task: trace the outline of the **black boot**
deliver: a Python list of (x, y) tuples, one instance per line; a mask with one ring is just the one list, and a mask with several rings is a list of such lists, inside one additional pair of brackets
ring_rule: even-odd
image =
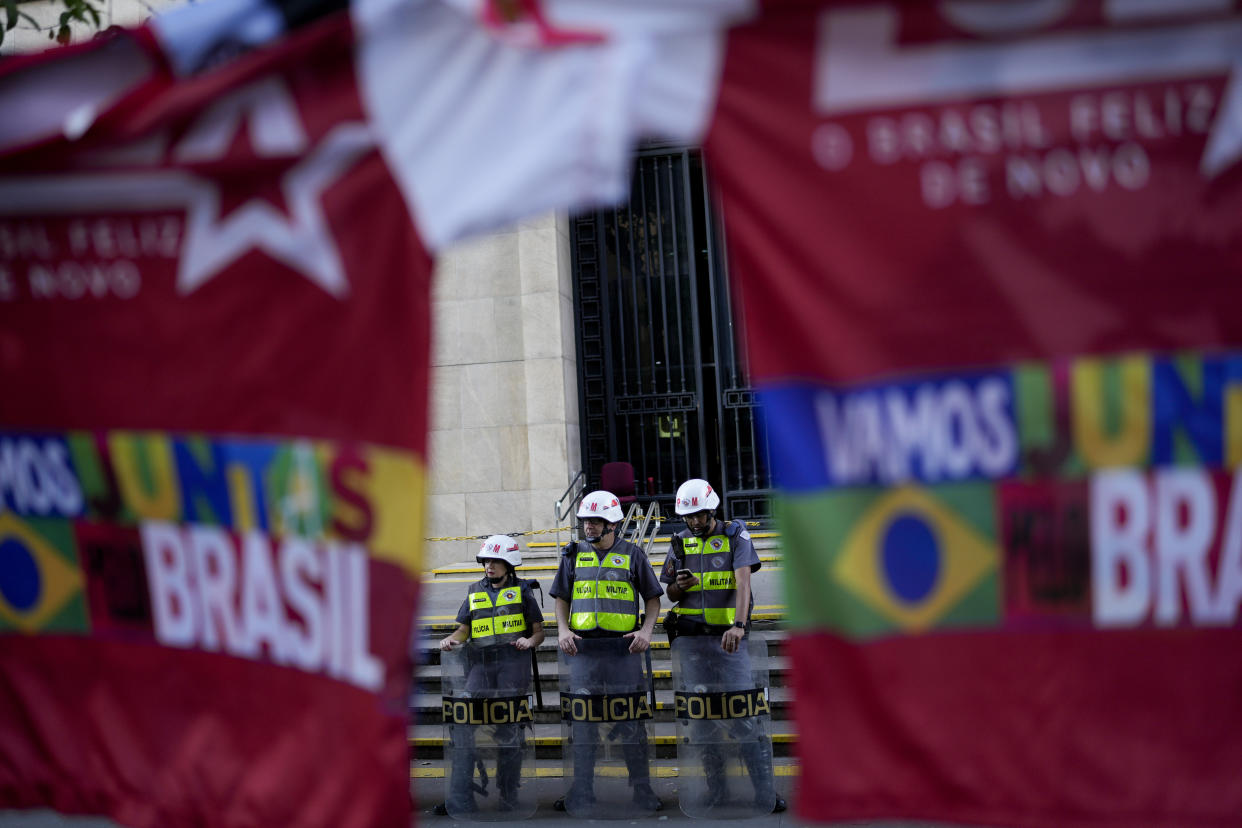
[(634, 804), (645, 810), (652, 811), (657, 811), (661, 810), (663, 806), (662, 802), (652, 789), (649, 780), (641, 780), (635, 782), (633, 786), (633, 793), (632, 797)]
[[(444, 807), (444, 814), (452, 813), (456, 814), (477, 812), (478, 808), (472, 788), (475, 760), (472, 742), (466, 745), (450, 747), (451, 764), (450, 788), (447, 802)], [(458, 739), (462, 738), (460, 734), (455, 734), (454, 738)]]
[(518, 790), (520, 783), (522, 756), (518, 748), (502, 748), (499, 752), (497, 766), (496, 778), (499, 796), (498, 810), (507, 812), (516, 809), (518, 802)]
[(567, 793), (555, 801), (554, 809), (558, 811), (564, 811), (568, 810), (581, 813), (588, 810), (595, 805), (596, 800), (592, 790), (593, 786), (590, 779), (579, 778), (574, 781)]
[(596, 801), (593, 792), (594, 768), (598, 747), (598, 725), (593, 723), (573, 722), (571, 731), (574, 780), (566, 794), (554, 802), (554, 809), (560, 811), (571, 810), (581, 813), (592, 807)]
[(762, 737), (743, 745), (741, 753), (755, 791), (755, 802), (757, 807), (766, 810), (767, 803), (774, 802), (772, 813), (784, 812), (787, 808), (787, 803), (775, 793), (774, 776), (771, 754), (770, 742)]
[(713, 808), (725, 803), (728, 797), (728, 792), (725, 774), (725, 763), (717, 749), (704, 748), (702, 755), (702, 760), (707, 789), (697, 804), (699, 808), (706, 810)]
[(468, 795), (468, 798), (456, 798), (452, 799), (448, 802), (436, 805), (432, 810), (432, 813), (439, 816), (448, 816), (450, 813), (455, 814), (474, 813), (478, 811), (478, 807), (473, 795)]
[(632, 731), (622, 735), (623, 741), (622, 750), (633, 791), (632, 797), (634, 804), (645, 810), (656, 811), (662, 809), (662, 803), (651, 788), (648, 748), (645, 728), (635, 722), (631, 722)]

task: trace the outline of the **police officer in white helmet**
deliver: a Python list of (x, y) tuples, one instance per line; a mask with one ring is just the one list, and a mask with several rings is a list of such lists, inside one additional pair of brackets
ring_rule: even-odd
[[(458, 628), (440, 642), (440, 650), (450, 650), (475, 637), (475, 643), (487, 645), (491, 643), (508, 644), (519, 650), (528, 650), (538, 646), (545, 640), (542, 611), (527, 586), (528, 582), (517, 577), (516, 569), (522, 562), (520, 546), (516, 539), (503, 535), (492, 535), (485, 540), (476, 556), (476, 561), (483, 566), (484, 577), (470, 587), (456, 617)], [(471, 599), (476, 595), (488, 595), (487, 609), (493, 610), (488, 616), (521, 616), (521, 621), (513, 624), (511, 630), (502, 633), (490, 632), (497, 637), (494, 642), (482, 640), (472, 634), (471, 620), (485, 610), (482, 599)], [(522, 600), (519, 606), (509, 602), (496, 603), (500, 592), (511, 588), (519, 589)]]
[[(629, 638), (628, 653), (637, 654), (648, 650), (659, 612), (662, 590), (644, 551), (638, 546), (617, 536), (617, 528), (625, 516), (615, 495), (602, 489), (583, 496), (577, 511), (582, 527), (582, 541), (565, 545), (549, 594), (555, 599), (559, 649), (568, 656), (574, 683), (588, 688), (606, 682), (627, 681), (635, 662), (629, 658), (619, 665), (579, 653), (579, 642), (586, 638)], [(594, 803), (593, 787), (596, 741), (585, 722), (574, 737), (574, 780), (567, 795), (557, 802), (556, 807), (576, 812), (588, 811)], [(651, 787), (646, 732), (639, 722), (629, 722), (635, 727), (622, 743), (634, 804), (646, 810), (658, 810), (663, 806)], [(575, 583), (594, 584), (591, 588), (575, 590)], [(635, 669), (634, 680), (641, 687), (641, 672)], [(608, 583), (609, 589), (596, 591), (601, 583)]]
[[(738, 652), (748, 632), (753, 601), (750, 576), (762, 565), (743, 522), (716, 519), (720, 496), (705, 479), (687, 479), (678, 489), (674, 509), (686, 522), (686, 528), (672, 536), (660, 580), (667, 585), (667, 595), (676, 605), (672, 611), (676, 635), (708, 636), (720, 639), (715, 658), (704, 648), (706, 665), (689, 658), (684, 668), (701, 673), (699, 677), (687, 677), (692, 683), (698, 679), (717, 680), (736, 670), (743, 674), (728, 677), (745, 685), (749, 680), (747, 661), (721, 656)], [(756, 802), (772, 803), (774, 813), (786, 810), (786, 802), (775, 794), (770, 742), (739, 739), (745, 745), (743, 757), (755, 789)], [(703, 752), (709, 808), (726, 797), (723, 760), (708, 747)], [(736, 728), (746, 728), (745, 720), (736, 720), (730, 724)]]
[[(518, 651), (527, 651), (539, 646), (545, 638), (542, 611), (534, 597), (528, 581), (517, 576), (516, 569), (523, 562), (517, 539), (503, 535), (493, 535), (484, 540), (475, 560), (483, 566), (484, 577), (471, 585), (456, 617), (457, 629), (438, 644), (442, 651), (450, 651), (469, 643), (478, 648), (506, 647)], [(472, 754), (474, 732), (464, 725), (453, 725), (454, 748), (469, 747), (454, 750), (449, 802), (436, 808), (436, 813), (467, 813), (476, 810), (472, 785), (475, 758)], [(502, 657), (472, 664), (466, 677), (465, 688), (470, 693), (527, 687), (530, 683), (530, 659)], [(501, 746), (497, 760), (497, 780), (500, 810), (511, 810), (516, 804), (521, 771), (520, 734), (518, 724), (496, 725), (496, 740)]]

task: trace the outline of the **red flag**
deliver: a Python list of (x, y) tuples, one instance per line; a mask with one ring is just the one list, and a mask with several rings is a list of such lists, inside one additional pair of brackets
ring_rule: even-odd
[[(403, 826), (409, 821), (407, 713), (425, 487), (431, 248), (531, 213), (621, 197), (628, 183), (628, 147), (639, 132), (686, 116), (685, 94), (634, 96), (660, 33), (639, 27), (549, 50), (510, 44), (449, 3), (366, 1), (280, 36), (308, 7), (208, 2), (63, 52), (4, 61), (0, 90), (0, 460), (0, 808), (51, 807), (65, 812), (106, 814), (129, 825)], [(701, 122), (711, 90), (703, 84), (688, 91)]]
[(1195, 4), (774, 4), (729, 37), (719, 98), (707, 148), (724, 201), (732, 275), (738, 280), (755, 383), (762, 389), (781, 499), (801, 766), (799, 814), (821, 820), (900, 817), (1025, 826), (1225, 826), (1242, 814), (1242, 727), (1239, 604), (1242, 600), (1242, 407), (1242, 240), (1237, 161), (1242, 152), (1234, 65), (1242, 39), (1242, 18)]
[[(56, 142), (4, 159), (0, 219), (4, 296), (0, 304), (4, 493), (0, 540), (6, 554), (0, 619), (12, 634), (1, 637), (0, 807), (51, 807), (67, 812), (107, 814), (129, 825), (376, 825), (408, 822), (406, 715), (424, 483), (430, 261), (365, 122), (355, 82), (347, 21), (335, 17), (215, 76), (178, 82), (158, 70), (79, 143)], [(84, 57), (123, 49), (157, 67), (162, 59), (147, 36), (89, 46)]]

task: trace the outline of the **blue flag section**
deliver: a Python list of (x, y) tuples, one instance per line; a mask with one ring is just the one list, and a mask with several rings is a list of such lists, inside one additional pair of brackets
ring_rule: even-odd
[(783, 485), (793, 491), (868, 485), (894, 485), (909, 481), (931, 483), (1000, 478), (1013, 474), (1019, 463), (1019, 446), (1013, 384), (1008, 372), (918, 378), (907, 382), (857, 386), (839, 390), (805, 384), (765, 389), (762, 394), (765, 415), (776, 443), (772, 449), (773, 461)]

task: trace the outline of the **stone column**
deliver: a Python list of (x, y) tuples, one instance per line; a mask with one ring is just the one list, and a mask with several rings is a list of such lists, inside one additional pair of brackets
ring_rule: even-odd
[[(430, 537), (522, 532), (553, 527), (553, 504), (580, 465), (574, 324), (567, 218), (551, 214), (449, 249), (439, 257), (433, 294), (433, 376), (430, 450)], [(459, 541), (428, 544), (427, 566), (471, 559), (479, 544)], [(551, 535), (521, 540), (552, 540)]]

